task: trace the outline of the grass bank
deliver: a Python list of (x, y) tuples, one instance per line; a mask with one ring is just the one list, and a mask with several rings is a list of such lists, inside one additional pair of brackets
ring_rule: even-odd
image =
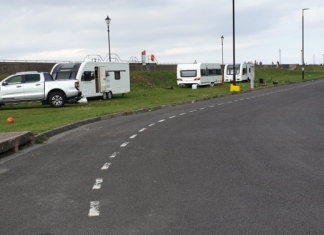
[[(49, 106), (43, 106), (39, 103), (35, 103), (14, 105), (8, 105), (0, 107), (0, 132), (10, 132), (31, 131), (36, 134), (79, 121), (90, 118), (102, 116), (115, 113), (144, 109), (152, 109), (157, 106), (170, 104), (175, 105), (182, 102), (212, 98), (216, 98), (229, 93), (229, 83), (222, 86), (208, 87), (202, 87), (194, 90), (189, 88), (181, 88), (176, 85), (176, 71), (137, 71), (131, 73), (131, 92), (123, 96), (116, 96), (111, 100), (91, 100), (87, 103), (83, 104), (67, 104), (65, 107), (56, 109)], [(292, 83), (301, 81), (301, 71), (289, 71), (273, 68), (263, 69), (256, 69), (255, 74), (256, 80), (261, 77), (266, 80), (278, 80), (279, 84), (284, 84), (288, 81)], [(307, 67), (305, 71), (305, 81), (324, 77), (324, 66), (315, 66), (313, 67)], [(250, 83), (241, 83), (242, 90), (249, 90)], [(14, 124), (6, 124), (7, 117), (13, 117), (15, 121)], [(254, 85), (258, 88), (258, 82)], [(270, 82), (266, 86), (272, 86)], [(174, 89), (166, 89), (172, 87)]]

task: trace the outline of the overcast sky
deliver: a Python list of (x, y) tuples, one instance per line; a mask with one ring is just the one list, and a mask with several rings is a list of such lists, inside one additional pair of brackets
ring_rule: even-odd
[[(223, 55), (225, 63), (233, 63), (233, 9), (231, 0), (135, 0), (98, 0), (94, 1), (84, 0), (11, 0), (1, 2), (1, 19), (0, 30), (1, 34), (0, 53), (0, 60), (45, 60), (68, 61), (81, 61), (89, 54), (98, 54), (103, 58), (108, 58), (108, 34), (105, 19), (107, 15), (111, 18), (110, 29), (110, 42), (112, 58), (118, 55), (121, 60), (127, 61), (134, 57), (141, 61), (141, 52), (145, 50), (147, 55), (154, 54), (158, 63), (178, 63), (209, 62), (222, 63), (222, 49), (221, 36), (224, 35)], [(305, 64), (322, 64), (324, 59), (324, 0), (235, 0), (235, 32), (236, 62), (253, 61), (260, 61), (264, 64), (276, 63), (281, 58), (281, 64), (301, 63), (302, 35), (302, 8), (311, 8), (304, 12), (304, 32)]]

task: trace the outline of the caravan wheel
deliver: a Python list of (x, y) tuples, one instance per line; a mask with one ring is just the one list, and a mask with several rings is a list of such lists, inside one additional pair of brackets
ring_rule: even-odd
[(102, 96), (102, 99), (105, 100), (108, 98), (108, 95), (105, 91)]
[(112, 96), (112, 92), (109, 91), (108, 94), (107, 98), (110, 99), (112, 99), (113, 95)]
[(214, 87), (214, 84), (213, 81), (210, 85), (210, 87)]

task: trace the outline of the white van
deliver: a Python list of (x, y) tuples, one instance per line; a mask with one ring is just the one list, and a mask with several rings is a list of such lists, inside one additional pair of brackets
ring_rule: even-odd
[(106, 62), (100, 61), (94, 61), (85, 61), (77, 63), (60, 63), (53, 66), (51, 73), (52, 77), (56, 80), (71, 79), (76, 79), (80, 81), (80, 90), (82, 91), (82, 95), (88, 98), (91, 97), (102, 97), (102, 99), (110, 99), (116, 94), (123, 94), (130, 92), (130, 75), (129, 64), (127, 63)]
[(190, 85), (205, 86), (203, 85), (213, 86), (216, 84), (221, 84), (222, 82), (222, 78), (221, 65), (216, 63), (195, 63), (191, 64), (178, 64), (177, 67), (177, 85), (182, 86), (192, 86)]
[(235, 74), (235, 78), (236, 82), (241, 82), (254, 80), (254, 64), (250, 63), (243, 63), (239, 64), (235, 64), (235, 69), (234, 68), (233, 69), (233, 64), (226, 64), (224, 70), (224, 82), (233, 82), (233, 77), (234, 71), (235, 70)]

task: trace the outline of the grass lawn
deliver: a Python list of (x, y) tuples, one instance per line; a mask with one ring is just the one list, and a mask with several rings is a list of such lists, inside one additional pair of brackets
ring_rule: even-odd
[[(176, 71), (137, 71), (131, 73), (131, 92), (122, 97), (117, 95), (111, 100), (91, 100), (87, 103), (73, 104), (67, 104), (62, 108), (53, 108), (50, 106), (42, 106), (41, 103), (36, 103), (13, 105), (8, 105), (0, 107), (0, 132), (10, 132), (31, 131), (36, 134), (72, 123), (90, 118), (104, 116), (104, 115), (147, 108), (153, 108), (160, 105), (175, 105), (182, 102), (210, 98), (215, 98), (230, 93), (229, 88), (230, 84), (226, 82), (223, 86), (207, 87), (202, 87), (195, 89), (178, 87), (176, 84)], [(301, 81), (301, 71), (290, 71), (273, 68), (257, 68), (255, 73), (256, 83), (258, 78), (263, 78), (267, 81), (274, 80), (278, 80), (279, 84), (292, 83)], [(308, 66), (305, 70), (305, 81), (321, 78), (324, 78), (324, 66)], [(242, 90), (250, 90), (250, 84), (248, 83), (241, 83)], [(15, 121), (13, 124), (7, 124), (7, 117), (13, 117)], [(173, 86), (173, 90), (165, 89)], [(272, 83), (268, 83), (267, 86), (272, 86)], [(254, 86), (259, 87), (257, 83)]]

